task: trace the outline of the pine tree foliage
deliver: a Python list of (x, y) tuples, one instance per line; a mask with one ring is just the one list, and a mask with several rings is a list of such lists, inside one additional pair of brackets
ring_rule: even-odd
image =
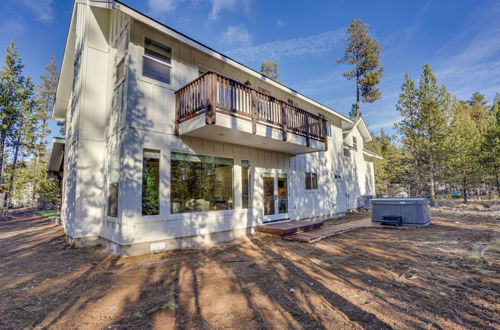
[(352, 65), (352, 70), (343, 73), (344, 77), (348, 79), (355, 79), (356, 83), (356, 102), (351, 112), (351, 117), (356, 117), (361, 115), (359, 104), (360, 102), (367, 103), (375, 102), (381, 98), (381, 94), (380, 89), (376, 86), (380, 83), (383, 72), (380, 62), (380, 54), (382, 49), (377, 39), (369, 35), (368, 24), (363, 23), (360, 19), (353, 19), (350, 24), (347, 30), (348, 36), (346, 40), (347, 44), (344, 55), (336, 62)]
[(20, 104), (22, 101), (21, 94), (23, 93), (24, 81), (25, 79), (22, 73), (24, 66), (17, 52), (17, 47), (12, 40), (7, 47), (3, 66), (0, 72), (0, 184), (4, 184), (3, 171), (6, 159), (7, 143), (13, 138), (14, 126), (19, 115)]
[(455, 102), (452, 113), (452, 117), (449, 132), (446, 138), (446, 149), (448, 150), (445, 160), (447, 179), (448, 182), (462, 185), (463, 194), (465, 203), (467, 201), (469, 184), (476, 181), (474, 177), (479, 171), (480, 163), (478, 162), (482, 137), (479, 129), (471, 115), (467, 105), (463, 102)]
[(277, 63), (270, 58), (266, 60), (261, 64), (261, 73), (265, 76), (271, 79), (276, 80), (278, 79), (279, 75), (278, 63)]

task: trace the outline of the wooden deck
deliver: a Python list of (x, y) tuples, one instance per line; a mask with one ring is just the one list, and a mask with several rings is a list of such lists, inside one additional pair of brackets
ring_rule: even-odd
[(280, 236), (286, 240), (313, 243), (323, 239), (362, 228), (371, 228), (390, 229), (405, 230), (418, 228), (415, 226), (392, 226), (382, 225), (378, 223), (372, 223), (370, 218), (334, 225), (323, 226), (323, 221), (310, 221), (306, 220), (285, 222), (276, 224), (266, 224), (255, 227), (257, 232)]
[(280, 236), (284, 236), (309, 231), (320, 228), (324, 223), (321, 221), (314, 221), (300, 220), (298, 221), (292, 221), (273, 224), (266, 224), (260, 225), (255, 228), (257, 232), (275, 235)]

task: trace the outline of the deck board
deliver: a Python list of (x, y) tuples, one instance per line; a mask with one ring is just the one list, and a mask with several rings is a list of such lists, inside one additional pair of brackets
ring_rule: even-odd
[(260, 225), (256, 227), (256, 231), (262, 233), (270, 234), (274, 235), (283, 236), (310, 231), (319, 228), (323, 225), (323, 221), (316, 221), (300, 220), (298, 221), (292, 221), (280, 223), (272, 224), (266, 224)]

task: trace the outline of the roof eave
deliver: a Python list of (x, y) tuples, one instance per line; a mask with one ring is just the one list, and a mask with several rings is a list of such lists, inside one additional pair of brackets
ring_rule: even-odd
[(250, 74), (259, 79), (263, 80), (272, 85), (310, 103), (327, 112), (349, 123), (353, 123), (353, 121), (347, 117), (328, 107), (292, 89), (281, 83), (263, 76), (262, 74), (251, 68), (215, 50), (175, 30), (127, 5), (118, 0), (114, 1), (120, 5), (115, 5), (114, 8), (119, 10), (135, 19), (155, 28), (160, 31), (169, 35), (203, 52), (240, 69), (245, 72)]
[(51, 114), (51, 118), (57, 120), (65, 120), (71, 94), (72, 81), (73, 77), (73, 70), (75, 51), (74, 38), (75, 40), (75, 28), (76, 4), (81, 1), (75, 1), (73, 5), (72, 14), (67, 35), (65, 48), (58, 81), (54, 106)]

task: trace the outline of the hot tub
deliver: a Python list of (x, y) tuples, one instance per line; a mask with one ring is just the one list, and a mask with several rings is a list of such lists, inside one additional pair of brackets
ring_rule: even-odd
[(392, 220), (401, 216), (402, 225), (425, 226), (431, 223), (430, 208), (430, 201), (426, 198), (380, 198), (380, 199), (371, 199), (372, 213), (371, 212), (372, 222), (377, 222), (384, 223), (387, 218)]

